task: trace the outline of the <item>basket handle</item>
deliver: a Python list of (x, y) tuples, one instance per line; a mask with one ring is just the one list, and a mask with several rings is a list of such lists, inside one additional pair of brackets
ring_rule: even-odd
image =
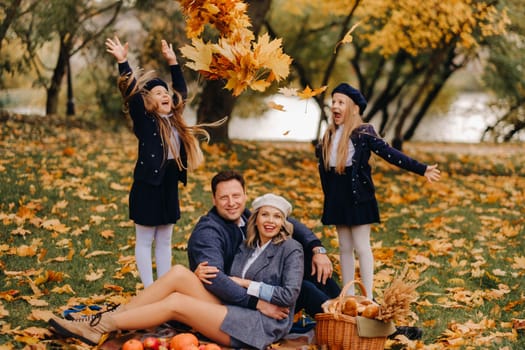
[(339, 303), (340, 305), (343, 304), (344, 298), (345, 297), (348, 290), (353, 284), (357, 284), (360, 287), (362, 296), (367, 297), (366, 289), (365, 288), (362, 282), (358, 280), (355, 280), (348, 282), (343, 288), (338, 298), (339, 298)]

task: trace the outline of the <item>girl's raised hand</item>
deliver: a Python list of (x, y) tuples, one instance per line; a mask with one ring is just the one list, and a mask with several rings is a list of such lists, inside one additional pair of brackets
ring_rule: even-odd
[(441, 170), (437, 169), (437, 164), (433, 164), (435, 165), (431, 165), (427, 166), (426, 170), (424, 174), (424, 175), (430, 183), (431, 182), (438, 181), (440, 178), (440, 171)]
[(176, 65), (178, 64), (176, 55), (173, 49), (172, 44), (168, 44), (165, 40), (161, 40), (161, 50), (162, 54), (166, 60), (169, 65)]
[(118, 37), (116, 36), (112, 39), (110, 38), (106, 39), (105, 43), (107, 52), (111, 53), (116, 59), (118, 63), (122, 63), (126, 61), (128, 52), (129, 44), (126, 42), (123, 46), (121, 43)]

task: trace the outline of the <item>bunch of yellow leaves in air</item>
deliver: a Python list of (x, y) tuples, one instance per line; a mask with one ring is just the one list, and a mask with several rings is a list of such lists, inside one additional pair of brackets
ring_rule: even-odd
[[(233, 95), (238, 96), (247, 88), (263, 92), (273, 81), (280, 81), (288, 76), (291, 58), (282, 51), (282, 39), (271, 40), (267, 34), (263, 34), (255, 42), (253, 32), (248, 29), (251, 25), (250, 21), (246, 13), (246, 3), (236, 0), (179, 0), (186, 18), (188, 37), (192, 39), (192, 43), (181, 48), (181, 52), (189, 61), (185, 64), (190, 68), (197, 71), (206, 79), (215, 80), (223, 79), (227, 81), (225, 88), (231, 90)], [(216, 43), (206, 42), (200, 37), (206, 24), (215, 28), (219, 33), (219, 38)]]

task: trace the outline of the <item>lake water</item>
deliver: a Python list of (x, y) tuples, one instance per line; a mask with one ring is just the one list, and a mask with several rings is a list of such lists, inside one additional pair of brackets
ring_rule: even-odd
[[(270, 110), (260, 118), (243, 119), (234, 117), (230, 123), (229, 134), (231, 138), (254, 140), (310, 141), (317, 138), (317, 130), (320, 117), (319, 107), (312, 101), (301, 100), (297, 98), (278, 95), (270, 100), (284, 106), (285, 111)], [(449, 142), (459, 142), (476, 143), (480, 141), (481, 136), (487, 125), (495, 121), (494, 113), (487, 107), (488, 98), (485, 94), (477, 93), (463, 93), (452, 103), (447, 113), (436, 115), (427, 115), (419, 125), (412, 141)], [(371, 122), (377, 127), (375, 119)], [(386, 134), (386, 139), (390, 139), (390, 135)]]

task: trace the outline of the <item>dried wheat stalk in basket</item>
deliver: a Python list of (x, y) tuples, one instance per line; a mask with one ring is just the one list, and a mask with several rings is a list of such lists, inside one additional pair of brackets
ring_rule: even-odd
[(389, 287), (383, 292), (383, 299), (380, 305), (379, 315), (375, 318), (384, 322), (393, 321), (400, 324), (404, 324), (408, 322), (408, 318), (411, 313), (410, 305), (418, 299), (417, 287), (425, 282), (421, 282), (407, 281), (406, 274), (407, 269), (405, 269), (402, 274), (394, 279)]

